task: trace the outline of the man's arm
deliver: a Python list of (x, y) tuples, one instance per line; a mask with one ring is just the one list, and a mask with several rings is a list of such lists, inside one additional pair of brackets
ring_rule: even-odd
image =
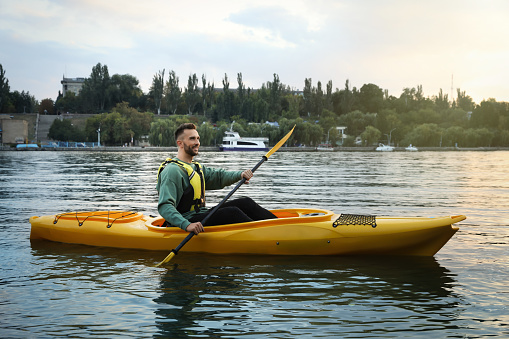
[(227, 186), (234, 184), (242, 178), (242, 171), (227, 171), (223, 169), (209, 168), (203, 165), (203, 171), (206, 184), (206, 189), (214, 190), (217, 189), (221, 189)]

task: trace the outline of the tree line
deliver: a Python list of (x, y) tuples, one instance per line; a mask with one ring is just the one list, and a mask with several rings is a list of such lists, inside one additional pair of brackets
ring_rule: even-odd
[[(246, 87), (243, 81), (242, 73), (238, 73), (234, 85), (226, 73), (219, 88), (204, 75), (190, 74), (184, 87), (174, 71), (159, 70), (154, 76), (148, 93), (143, 93), (136, 78), (128, 74), (110, 76), (106, 65), (98, 63), (85, 81), (81, 91), (77, 96), (68, 91), (64, 97), (61, 92), (51, 109), (51, 99), (44, 99), (46, 114), (62, 112), (85, 113), (102, 113), (88, 122), (84, 137), (91, 141), (97, 138), (96, 130), (101, 125), (101, 137), (111, 144), (121, 144), (127, 140), (137, 141), (144, 135), (148, 135), (151, 144), (163, 146), (175, 144), (170, 133), (179, 121), (196, 121), (200, 126), (204, 145), (219, 143), (225, 130), (235, 121), (234, 129), (244, 136), (266, 136), (273, 142), (277, 141), (282, 132), (272, 126), (259, 124), (267, 121), (278, 122), (281, 128), (287, 124), (297, 124), (292, 143), (313, 146), (328, 139), (330, 143), (336, 144), (341, 140), (346, 147), (361, 144), (366, 146), (382, 142), (387, 143), (390, 135), (392, 144), (404, 146), (411, 143), (417, 146), (458, 146), (463, 147), (496, 146), (509, 147), (509, 103), (489, 99), (477, 104), (465, 92), (458, 89), (456, 99), (452, 100), (441, 90), (435, 95), (425, 98), (422, 86), (405, 88), (397, 98), (373, 83), (365, 84), (360, 88), (352, 87), (347, 79), (342, 89), (333, 87), (332, 81), (328, 81), (324, 87), (320, 81), (313, 83), (311, 78), (305, 78), (302, 92), (281, 83), (278, 74), (256, 89)], [(0, 67), (0, 106), (2, 110), (12, 108), (13, 97), (4, 94), (9, 92), (5, 72)], [(345, 126), (349, 137), (343, 140), (337, 132), (335, 126)]]

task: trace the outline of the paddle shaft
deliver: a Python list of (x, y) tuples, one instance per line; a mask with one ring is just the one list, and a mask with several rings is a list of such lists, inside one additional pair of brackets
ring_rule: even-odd
[[(223, 204), (235, 193), (238, 188), (246, 182), (246, 178), (242, 178), (237, 184), (232, 191), (230, 191), (228, 195), (218, 204), (211, 210), (201, 222), (204, 227), (206, 223)], [(190, 232), (187, 236), (176, 248), (171, 250), (176, 256), (180, 250), (195, 234), (194, 232)], [(263, 158), (255, 165), (251, 171), (254, 173), (268, 158), (264, 155)]]

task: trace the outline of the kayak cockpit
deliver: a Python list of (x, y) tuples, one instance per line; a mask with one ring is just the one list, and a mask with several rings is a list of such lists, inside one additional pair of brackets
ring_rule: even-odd
[[(302, 222), (302, 218), (307, 218), (305, 222), (318, 222), (331, 220), (334, 215), (334, 212), (322, 209), (278, 209), (274, 210), (270, 210), (273, 214), (277, 216), (277, 219), (262, 220), (236, 224), (215, 226), (207, 226), (210, 227), (228, 227), (233, 226), (237, 228), (240, 226), (248, 227), (257, 226), (255, 227), (271, 225), (288, 224)], [(158, 217), (146, 225), (151, 229), (160, 231), (169, 228), (167, 227), (163, 227), (164, 220), (162, 217)], [(170, 229), (175, 227), (169, 226)]]

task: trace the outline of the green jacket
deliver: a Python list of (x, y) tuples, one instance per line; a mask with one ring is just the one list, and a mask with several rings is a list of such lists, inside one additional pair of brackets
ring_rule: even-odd
[[(190, 223), (189, 219), (198, 213), (195, 211), (190, 211), (183, 214), (179, 213), (176, 209), (185, 190), (190, 184), (188, 174), (184, 171), (177, 164), (169, 163), (160, 174), (156, 187), (159, 194), (158, 210), (160, 215), (171, 225), (180, 227), (184, 231)], [(240, 180), (242, 171), (227, 171), (223, 169), (215, 169), (202, 166), (202, 170), (204, 175), (206, 189), (221, 189), (234, 183)], [(209, 209), (201, 207), (199, 213), (203, 213)], [(189, 164), (194, 168), (195, 164)]]

